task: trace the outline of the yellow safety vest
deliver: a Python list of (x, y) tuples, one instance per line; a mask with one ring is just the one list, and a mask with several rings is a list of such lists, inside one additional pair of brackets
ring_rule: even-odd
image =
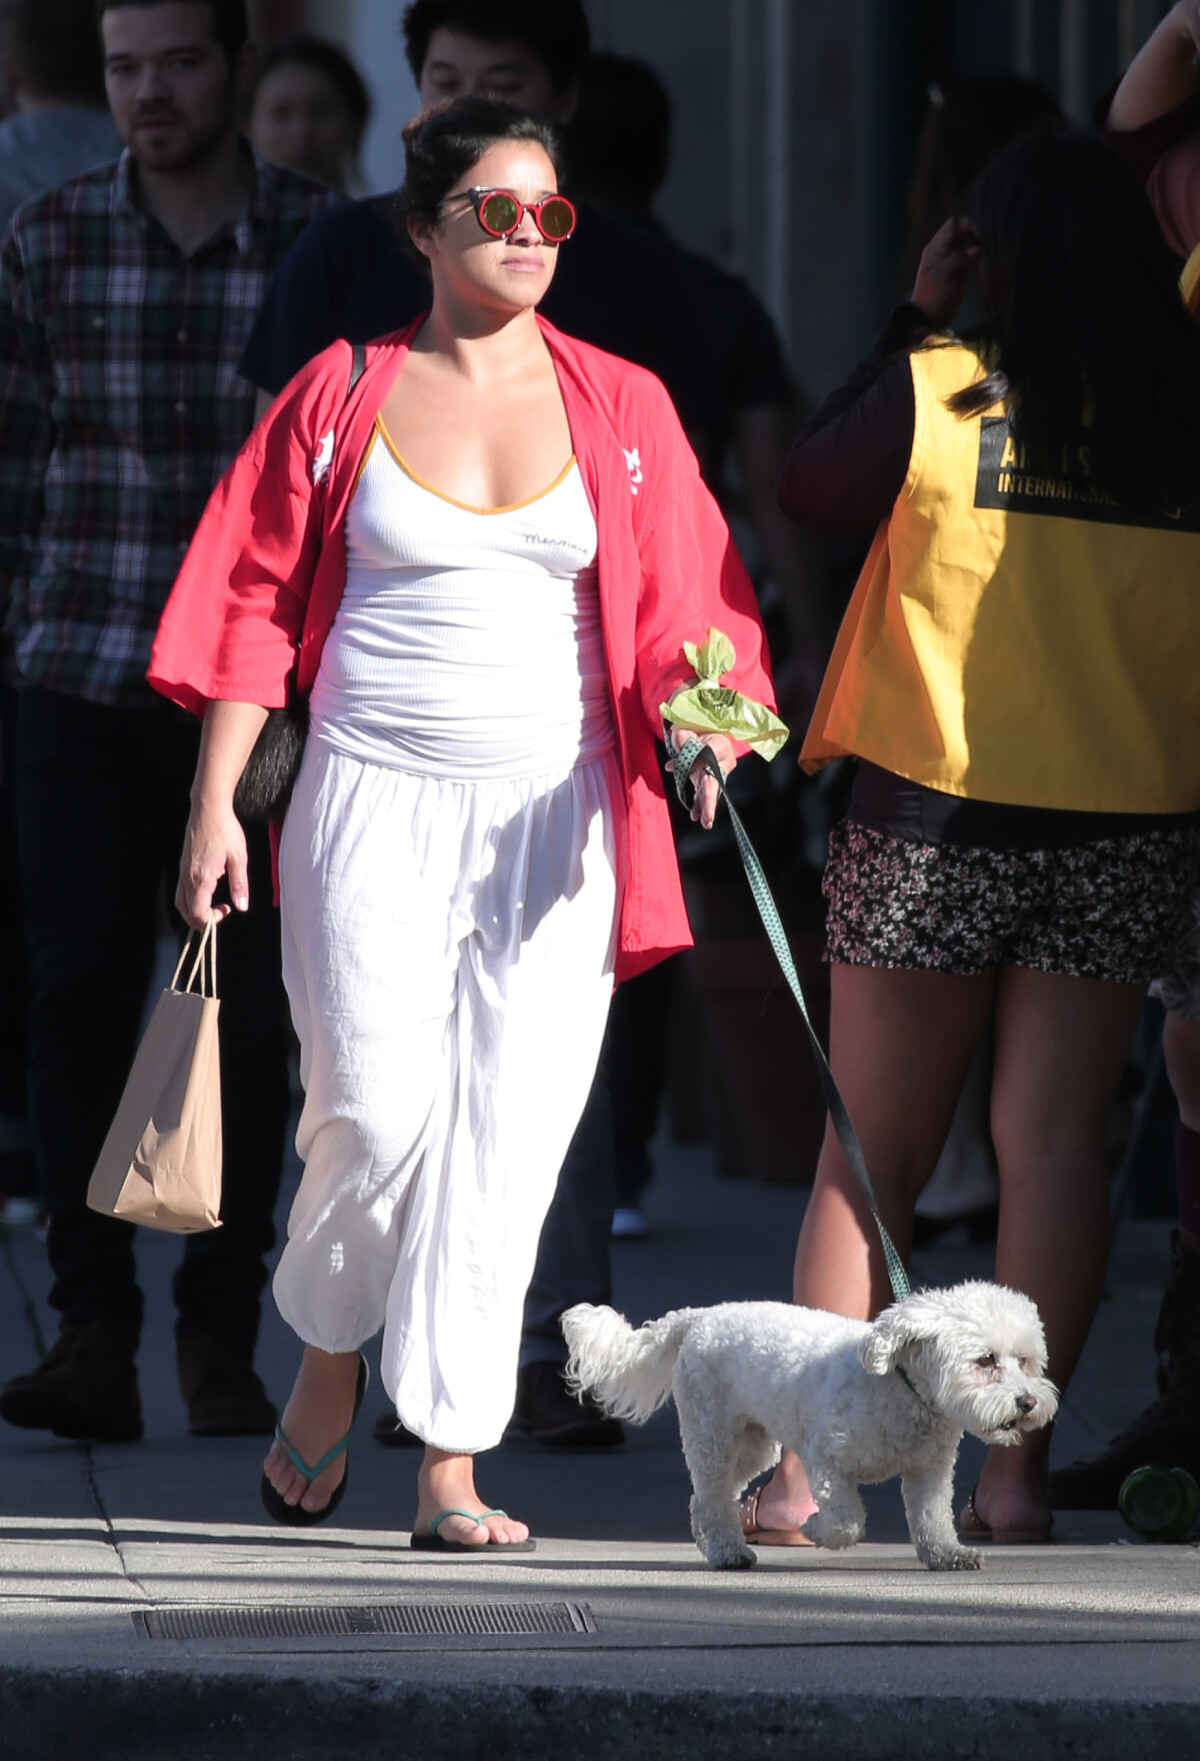
[(959, 796), (1010, 804), (1083, 811), (1174, 813), (1200, 808), (1200, 506), (1145, 517), (1123, 511), (1092, 479), (1086, 431), (1065, 459), (1031, 460), (1011, 438), (1003, 406), (963, 420), (944, 401), (985, 373), (977, 353), (960, 344), (931, 342), (910, 356), (916, 410), (913, 446), (904, 488), (873, 544), (842, 624), (800, 759), (809, 772), (846, 753), (858, 755), (918, 783)]

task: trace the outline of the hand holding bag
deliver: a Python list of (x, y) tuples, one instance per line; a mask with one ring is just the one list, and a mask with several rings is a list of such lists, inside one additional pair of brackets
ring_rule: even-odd
[[(169, 989), (162, 991), (136, 1056), (118, 1109), (90, 1181), (87, 1203), (91, 1209), (134, 1223), (185, 1234), (220, 1226), (222, 1139), (216, 979), (216, 916), (212, 916), (203, 931), (188, 936)], [(183, 989), (177, 988), (186, 962), (195, 953)]]

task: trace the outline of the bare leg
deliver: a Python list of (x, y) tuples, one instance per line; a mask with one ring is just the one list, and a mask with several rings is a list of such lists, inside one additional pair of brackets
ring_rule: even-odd
[(1164, 1030), (1164, 1054), (1168, 1076), (1179, 1107), (1181, 1122), (1191, 1131), (1200, 1133), (1200, 1023), (1175, 1013), (1168, 1013)]
[[(966, 1071), (991, 1014), (995, 974), (968, 977), (932, 972), (833, 965), (830, 1062), (860, 1139), (883, 1220), (902, 1257), (909, 1251), (914, 1200), (932, 1172), (945, 1141)], [(866, 1319), (893, 1300), (877, 1232), (832, 1131), (828, 1126), (797, 1248), (793, 1294), (797, 1303)], [(766, 1528), (797, 1528), (816, 1509), (798, 1457), (786, 1451), (772, 1481), (759, 1494), (759, 1523)]]
[[(449, 1509), (477, 1512), (482, 1516), (489, 1508), (475, 1490), (472, 1455), (448, 1453), (428, 1444), (418, 1475), (418, 1511), (414, 1527), (417, 1533), (428, 1533), (433, 1522), (442, 1511)], [(481, 1546), (526, 1540), (529, 1534), (527, 1525), (509, 1517), (491, 1516), (486, 1523), (454, 1515), (439, 1525), (437, 1534), (446, 1539)]]
[[(1045, 974), (1009, 966), (1001, 971), (997, 993), (992, 1128), (999, 1164), (1001, 1193), (995, 1279), (1028, 1294), (1039, 1308), (1047, 1338), (1050, 1375), (1062, 1390), (1075, 1369), (1101, 1294), (1108, 1249), (1107, 1165), (1104, 1150), (1104, 1127), (1145, 996), (1145, 987)], [(1028, 1437), (1020, 1448), (990, 1450), (975, 1501), (981, 1520), (998, 1528), (1030, 1528), (1048, 1521), (1046, 1481), (1051, 1432), (1047, 1429)]]
[[(280, 1428), (302, 1460), (314, 1463), (346, 1433), (352, 1421), (360, 1357), (358, 1352), (330, 1354), (312, 1346), (305, 1346), (299, 1374), (280, 1422)], [(345, 1455), (340, 1456), (313, 1481), (307, 1481), (276, 1441), (264, 1461), (264, 1473), (287, 1504), (315, 1512), (325, 1506), (345, 1473)]]

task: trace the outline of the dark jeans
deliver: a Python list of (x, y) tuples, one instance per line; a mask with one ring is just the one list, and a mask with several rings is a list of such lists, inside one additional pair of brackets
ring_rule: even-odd
[[(30, 688), (19, 693), (15, 771), (18, 841), (30, 971), (29, 1068), (30, 1114), (40, 1182), (50, 1217), (48, 1247), (54, 1282), (50, 1301), (66, 1317), (140, 1329), (143, 1301), (134, 1276), (133, 1227), (87, 1210), (86, 1193), (91, 1171), (115, 1111), (131, 1064), (153, 963), (162, 899), (173, 897), (198, 745), (198, 724), (167, 704), (122, 710)], [(174, 1284), (179, 1334), (202, 1332), (253, 1345), (270, 1249), (288, 1109), (286, 1011), (281, 978), (278, 911), (272, 905), (268, 843), (262, 832), (251, 840), (251, 910), (221, 926), (219, 963), (221, 1077), (224, 1148), (222, 1228), (187, 1239)]]

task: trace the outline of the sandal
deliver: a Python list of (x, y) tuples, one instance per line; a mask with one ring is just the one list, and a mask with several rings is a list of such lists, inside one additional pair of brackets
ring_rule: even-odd
[[(316, 1511), (306, 1509), (299, 1503), (289, 1506), (264, 1472), (261, 1480), (260, 1493), (264, 1508), (275, 1521), (286, 1526), (311, 1526), (327, 1520), (337, 1508), (345, 1494), (348, 1477), (348, 1459), (343, 1474), (326, 1504)], [(315, 1465), (306, 1463), (287, 1438), (280, 1425), (276, 1426), (275, 1439), (287, 1457), (302, 1475), (311, 1483), (342, 1453), (347, 1450), (350, 1436), (367, 1388), (369, 1373), (367, 1362), (360, 1353), (354, 1409), (350, 1427), (340, 1441), (325, 1453)]]
[(1032, 1528), (1017, 1528), (995, 1529), (983, 1521), (976, 1508), (975, 1498), (978, 1487), (974, 1487), (970, 1494), (966, 1505), (959, 1516), (958, 1525), (961, 1538), (985, 1543), (999, 1544), (1047, 1544), (1052, 1540), (1053, 1517), (1049, 1518), (1045, 1524)]
[(444, 1553), (472, 1554), (493, 1557), (519, 1552), (526, 1553), (536, 1550), (536, 1541), (531, 1538), (521, 1542), (501, 1542), (491, 1539), (485, 1543), (477, 1544), (440, 1537), (437, 1532), (439, 1526), (447, 1517), (456, 1516), (481, 1524), (489, 1516), (507, 1516), (508, 1512), (498, 1509), (488, 1510), (478, 1514), (458, 1509), (444, 1509), (432, 1522), (428, 1533), (412, 1533), (410, 1537), (410, 1549)]
[(770, 1546), (812, 1546), (816, 1544), (799, 1528), (783, 1529), (760, 1528), (758, 1524), (758, 1505), (762, 1486), (745, 1497), (739, 1505), (739, 1515), (743, 1536), (747, 1542)]

